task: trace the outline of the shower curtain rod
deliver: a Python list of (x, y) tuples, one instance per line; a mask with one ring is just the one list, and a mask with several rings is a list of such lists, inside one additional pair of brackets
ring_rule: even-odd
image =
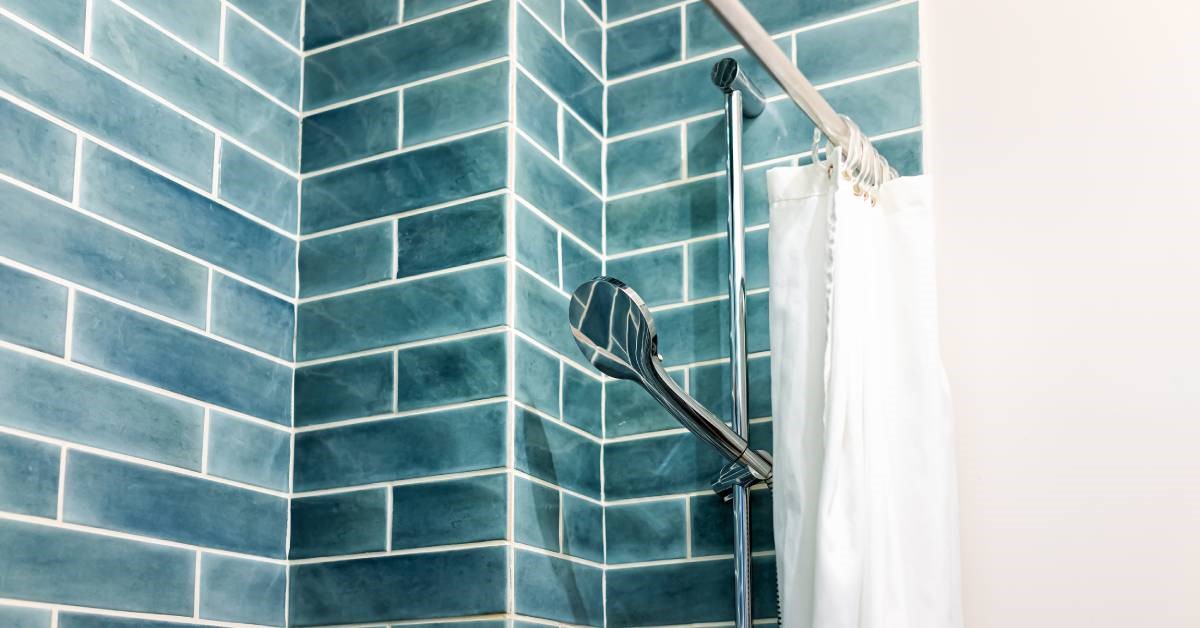
[(850, 137), (850, 128), (812, 84), (773, 40), (764, 28), (739, 0), (705, 0), (706, 4), (714, 11), (728, 29), (761, 64), (797, 105), (835, 146), (846, 147)]

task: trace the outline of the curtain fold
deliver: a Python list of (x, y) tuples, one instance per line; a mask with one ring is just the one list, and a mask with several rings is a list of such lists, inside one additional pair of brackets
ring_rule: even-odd
[(772, 398), (774, 422), (774, 516), (782, 625), (788, 628), (957, 628), (962, 625), (952, 418), (949, 396), (938, 350), (931, 216), (927, 177), (905, 177), (883, 184), (874, 203), (854, 193), (854, 185), (821, 165), (772, 169), (767, 175), (770, 206), (769, 260)]

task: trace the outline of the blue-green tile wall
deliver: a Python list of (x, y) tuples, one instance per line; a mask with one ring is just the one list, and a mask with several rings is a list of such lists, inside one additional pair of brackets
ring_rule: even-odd
[(278, 626), (286, 625), (288, 505), (291, 488), (293, 361), (298, 248), (301, 48), (287, 16), (300, 14), (300, 0), (194, 0), (178, 3), (149, 0), (0, 0), (0, 217), (0, 556), (0, 625), (22, 628), (110, 628), (240, 624)]

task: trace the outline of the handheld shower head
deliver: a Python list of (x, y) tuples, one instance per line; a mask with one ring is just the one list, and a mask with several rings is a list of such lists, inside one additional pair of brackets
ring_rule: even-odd
[(665, 371), (658, 353), (658, 341), (652, 317), (642, 300), (633, 289), (617, 279), (606, 277), (597, 277), (582, 284), (575, 290), (570, 304), (569, 320), (573, 335), (584, 356), (601, 372), (612, 377), (637, 382), (686, 428), (710, 444), (731, 461), (744, 465), (756, 478), (769, 481), (771, 477), (771, 464), (768, 457), (750, 449), (747, 442), (727, 425), (681, 389)]

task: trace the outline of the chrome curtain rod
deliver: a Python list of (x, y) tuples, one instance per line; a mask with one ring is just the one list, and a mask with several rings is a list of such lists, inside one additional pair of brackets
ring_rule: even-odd
[(705, 0), (706, 4), (712, 9), (728, 29), (761, 64), (797, 105), (835, 146), (846, 148), (851, 136), (851, 131), (848, 125), (774, 41), (764, 28), (739, 0)]

